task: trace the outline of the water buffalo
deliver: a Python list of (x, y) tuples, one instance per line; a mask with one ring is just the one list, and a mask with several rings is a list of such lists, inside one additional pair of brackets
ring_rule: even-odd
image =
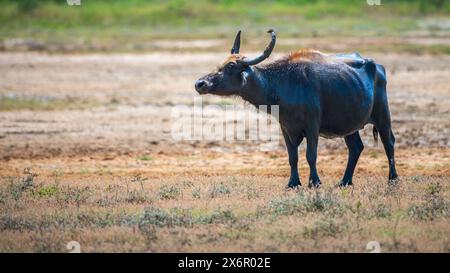
[(268, 64), (256, 66), (270, 56), (276, 41), (276, 33), (270, 29), (271, 41), (262, 54), (254, 58), (248, 58), (239, 54), (241, 31), (237, 34), (229, 57), (215, 72), (205, 75), (195, 82), (195, 88), (199, 94), (213, 94), (223, 96), (237, 95), (254, 105), (279, 105), (279, 122), (287, 148), (291, 170), (288, 187), (296, 187), (301, 185), (298, 172), (298, 147), (305, 137), (307, 141), (306, 156), (310, 168), (309, 187), (317, 187), (321, 184), (316, 167), (318, 137), (343, 137), (349, 150), (347, 167), (339, 186), (344, 187), (352, 184), (353, 173), (359, 157), (364, 147), (358, 131), (368, 124), (373, 124), (373, 134), (375, 139), (380, 136), (389, 162), (389, 181), (394, 183), (397, 179), (394, 157), (394, 146), (395, 138), (391, 128), (391, 122), (386, 89), (386, 73), (383, 66), (375, 63), (372, 59), (364, 58), (359, 53), (341, 54), (325, 54), (315, 50), (303, 49)]

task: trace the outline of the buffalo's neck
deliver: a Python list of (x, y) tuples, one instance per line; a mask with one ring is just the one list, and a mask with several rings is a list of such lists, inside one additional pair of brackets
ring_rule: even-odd
[(270, 73), (265, 68), (251, 67), (251, 77), (249, 77), (246, 87), (239, 91), (239, 95), (246, 101), (257, 107), (261, 105), (277, 105), (276, 91), (269, 82), (271, 82)]

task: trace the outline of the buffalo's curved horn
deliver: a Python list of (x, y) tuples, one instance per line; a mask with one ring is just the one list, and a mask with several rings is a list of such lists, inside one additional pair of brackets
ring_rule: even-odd
[(243, 61), (243, 63), (250, 66), (251, 65), (255, 65), (261, 62), (270, 56), (271, 53), (274, 48), (276, 41), (276, 34), (274, 30), (272, 29), (271, 29), (267, 32), (271, 34), (271, 40), (269, 44), (264, 51), (262, 55), (259, 56), (252, 59), (247, 59), (246, 57)]
[(231, 54), (239, 54), (240, 49), (241, 31), (242, 30), (239, 30), (235, 38), (235, 40), (233, 46), (231, 50)]

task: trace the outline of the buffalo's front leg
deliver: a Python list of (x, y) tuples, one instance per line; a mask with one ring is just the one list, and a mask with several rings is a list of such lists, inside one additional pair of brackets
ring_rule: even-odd
[(321, 182), (317, 172), (316, 163), (317, 159), (318, 137), (318, 132), (316, 133), (314, 132), (307, 135), (307, 144), (306, 157), (310, 168), (309, 187), (314, 187), (316, 188), (320, 186)]
[(339, 184), (340, 187), (345, 187), (351, 185), (352, 185), (352, 179), (354, 171), (355, 168), (360, 155), (364, 148), (364, 146), (360, 137), (359, 132), (356, 132), (350, 135), (346, 136), (345, 137), (345, 142), (349, 150), (349, 153), (347, 166), (343, 177), (340, 183)]
[(289, 136), (288, 133), (283, 130), (283, 134), (288, 152), (290, 168), (290, 176), (287, 188), (294, 188), (300, 186), (301, 186), (298, 170), (298, 147), (301, 142), (303, 138), (304, 137), (299, 137), (296, 139)]

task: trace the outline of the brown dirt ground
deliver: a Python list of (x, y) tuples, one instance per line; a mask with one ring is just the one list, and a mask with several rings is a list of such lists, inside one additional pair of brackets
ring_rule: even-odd
[[(289, 169), (285, 149), (282, 143), (271, 152), (260, 151), (258, 142), (217, 142), (211, 141), (175, 142), (170, 135), (172, 105), (193, 105), (193, 82), (223, 60), (225, 53), (173, 53), (163, 52), (147, 54), (90, 54), (0, 53), (0, 97), (23, 100), (32, 99), (47, 101), (96, 101), (95, 107), (69, 109), (0, 111), (0, 175), (4, 187), (9, 176), (20, 177), (24, 168), (30, 168), (38, 174), (37, 183), (44, 183), (59, 173), (64, 184), (102, 186), (105, 180), (113, 180), (119, 177), (132, 177), (138, 174), (163, 184), (167, 181), (189, 179), (202, 181), (199, 185), (207, 185), (207, 180), (216, 181), (222, 177), (255, 178), (275, 186), (271, 196), (278, 190), (282, 196)], [(439, 180), (448, 189), (450, 179), (450, 56), (424, 56), (393, 54), (373, 54), (372, 58), (388, 67), (388, 91), (396, 143), (396, 155), (399, 175), (409, 178), (422, 177)], [(318, 166), (324, 185), (330, 187), (337, 183), (345, 167), (346, 155), (345, 145), (341, 139), (329, 140), (321, 138)], [(366, 186), (371, 177), (387, 177), (387, 164), (381, 143), (375, 148), (369, 127), (364, 129), (362, 135), (366, 148), (361, 157), (355, 175), (356, 188), (359, 180)], [(252, 248), (245, 245), (219, 247), (196, 245), (187, 248), (175, 245), (159, 245), (155, 251), (194, 250), (255, 251), (310, 251), (316, 249), (308, 246), (273, 249), (269, 247)], [(13, 238), (26, 241), (29, 235), (36, 241), (36, 234), (21, 235), (7, 231), (0, 244), (4, 251), (18, 250), (40, 251), (32, 246), (19, 246), (13, 243)], [(122, 251), (142, 251), (143, 247), (137, 247), (126, 240), (138, 240), (127, 230), (110, 228), (106, 232), (132, 245)], [(208, 104), (243, 103), (238, 99), (208, 96), (203, 99)], [(343, 248), (331, 239), (335, 247), (324, 246), (320, 251), (359, 251), (358, 247), (347, 245)], [(443, 251), (446, 246), (425, 246), (438, 240), (425, 237), (419, 250)], [(300, 169), (302, 182), (307, 181), (308, 170), (302, 143)], [(448, 220), (436, 224), (433, 228), (445, 234), (449, 232)], [(90, 251), (111, 250), (108, 243), (88, 246)], [(96, 237), (99, 229), (86, 234), (83, 240), (87, 242)], [(14, 214), (9, 209), (1, 209), (3, 217)], [(161, 231), (161, 238), (167, 233), (171, 234), (171, 229)], [(409, 251), (405, 244), (400, 250)], [(274, 226), (282, 225), (285, 219)], [(217, 236), (209, 233), (203, 236)], [(391, 251), (399, 250), (392, 246)]]

